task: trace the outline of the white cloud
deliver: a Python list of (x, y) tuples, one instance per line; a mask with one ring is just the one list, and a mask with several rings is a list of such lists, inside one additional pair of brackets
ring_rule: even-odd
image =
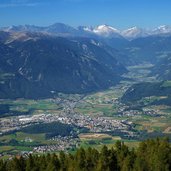
[(2, 3), (0, 1), (0, 8), (4, 8), (15, 7), (21, 7), (19, 6), (23, 7), (21, 6), (25, 7), (23, 6), (27, 7), (31, 7), (36, 6), (40, 4), (39, 2), (35, 2), (31, 0), (9, 0), (11, 1), (6, 1), (8, 2)]

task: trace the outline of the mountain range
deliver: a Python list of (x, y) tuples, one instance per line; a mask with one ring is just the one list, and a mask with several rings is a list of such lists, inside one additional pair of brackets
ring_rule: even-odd
[(13, 33), (5, 32), (0, 32), (0, 98), (44, 98), (53, 97), (57, 92), (72, 93), (85, 93), (95, 91), (109, 87), (117, 83), (121, 79), (121, 75), (127, 71), (125, 67), (121, 64), (103, 48), (102, 44), (96, 40), (85, 38), (73, 38), (55, 37), (38, 33), (22, 33), (21, 35), (17, 32)]
[(61, 23), (57, 23), (47, 27), (43, 27), (27, 25), (23, 26), (16, 26), (1, 28), (0, 35), (0, 98), (31, 98), (36, 99), (54, 97), (58, 92), (69, 93), (87, 93), (100, 90), (105, 89), (118, 83), (119, 81), (125, 79), (121, 76), (127, 72), (127, 66), (146, 63), (146, 62), (154, 64), (150, 74), (161, 80), (166, 80), (171, 79), (170, 55), (171, 49), (171, 28), (168, 26), (161, 26), (153, 30), (149, 31), (135, 27), (122, 31), (116, 29), (110, 26), (104, 25), (96, 27), (86, 27), (82, 26), (75, 28)]
[(0, 28), (1, 31), (14, 32), (40, 32), (52, 34), (55, 34), (63, 36), (73, 36), (77, 37), (79, 36), (83, 37), (88, 36), (112, 38), (120, 38), (122, 37), (126, 39), (130, 40), (142, 37), (146, 37), (154, 35), (158, 35), (169, 34), (171, 35), (171, 26), (165, 25), (160, 26), (154, 29), (144, 29), (136, 27), (129, 28), (125, 30), (120, 30), (108, 25), (100, 25), (96, 27), (89, 26), (91, 27), (83, 26), (79, 26), (76, 28), (70, 26), (62, 23), (56, 23), (54, 24), (49, 26), (43, 27), (42, 26), (26, 25), (12, 26), (8, 27)]

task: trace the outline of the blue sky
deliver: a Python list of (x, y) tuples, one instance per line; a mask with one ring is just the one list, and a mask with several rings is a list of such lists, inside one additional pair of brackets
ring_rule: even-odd
[(46, 26), (52, 24), (56, 22), (61, 22), (75, 27), (79, 25), (95, 26), (101, 24), (107, 24), (115, 27), (120, 29), (124, 29), (129, 27), (136, 26), (146, 28), (153, 28), (157, 26), (165, 24), (167, 25), (171, 25), (171, 0), (0, 0), (0, 27), (12, 25), (27, 24), (32, 24), (42, 26)]

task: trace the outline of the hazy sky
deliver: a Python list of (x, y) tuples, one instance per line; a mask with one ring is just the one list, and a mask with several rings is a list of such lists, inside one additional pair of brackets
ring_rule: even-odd
[(101, 24), (106, 24), (111, 25), (117, 28), (122, 29), (134, 26), (140, 26), (138, 27), (148, 28), (155, 27), (161, 25), (171, 25), (171, 0), (0, 0), (0, 27), (4, 26), (24, 24), (31, 24), (43, 26), (52, 24), (56, 22), (61, 22), (75, 27), (79, 25), (95, 26)]

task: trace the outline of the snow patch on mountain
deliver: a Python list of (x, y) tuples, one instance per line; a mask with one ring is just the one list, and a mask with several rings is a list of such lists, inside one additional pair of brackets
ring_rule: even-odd
[(133, 28), (130, 28), (126, 30), (122, 31), (122, 33), (121, 33), (123, 37), (127, 38), (128, 39), (133, 39), (141, 37), (145, 37), (149, 35), (149, 32), (147, 30), (136, 27), (131, 27)]
[(107, 37), (120, 37), (121, 35), (120, 36), (120, 31), (115, 28), (112, 27), (107, 25), (100, 25), (95, 28), (93, 30), (94, 33), (100, 36)]
[(166, 34), (170, 33), (171, 35), (171, 26), (166, 25), (162, 25), (156, 28), (157, 29), (152, 30), (152, 34)]

